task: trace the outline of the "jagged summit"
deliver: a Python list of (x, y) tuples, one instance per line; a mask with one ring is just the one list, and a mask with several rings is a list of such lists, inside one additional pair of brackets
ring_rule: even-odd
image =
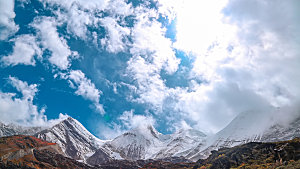
[(74, 159), (97, 164), (118, 159), (132, 160), (163, 159), (167, 157), (183, 157), (194, 161), (199, 159), (208, 157), (211, 151), (219, 149), (223, 147), (231, 147), (250, 142), (263, 142), (287, 140), (291, 139), (295, 137), (300, 137), (300, 118), (295, 118), (292, 122), (284, 124), (274, 123), (272, 118), (268, 121), (269, 116), (274, 114), (249, 111), (240, 114), (234, 119), (222, 130), (214, 135), (208, 136), (198, 130), (192, 129), (181, 129), (172, 134), (165, 135), (159, 132), (151, 125), (147, 124), (136, 127), (109, 141), (100, 140), (89, 132), (81, 123), (72, 117), (68, 117), (51, 127), (43, 130), (39, 127), (33, 128), (28, 128), (10, 124), (8, 125), (0, 123), (0, 136), (16, 135), (17, 134), (33, 135), (46, 141), (56, 143), (60, 146), (64, 154)]
[(106, 141), (103, 141), (97, 138), (88, 131), (80, 122), (75, 119), (71, 117), (69, 117), (64, 120), (50, 128), (42, 131), (34, 135), (37, 137), (50, 142), (54, 142), (58, 144), (62, 149), (66, 155), (72, 158), (79, 160), (85, 160), (87, 154), (89, 154), (94, 152)]
[(142, 159), (146, 159), (149, 157), (148, 156), (152, 155), (151, 151), (155, 151), (154, 150), (157, 145), (161, 145), (161, 141), (160, 138), (162, 134), (157, 131), (156, 130), (153, 126), (149, 125), (142, 125), (128, 131), (112, 140), (107, 145), (107, 147), (109, 147), (114, 151), (119, 153), (122, 158), (133, 160)]
[(161, 133), (156, 130), (153, 126), (153, 125), (148, 124), (146, 125), (141, 125), (130, 130), (125, 133), (130, 133), (138, 135), (143, 135), (143, 137), (148, 138), (150, 139), (154, 137), (155, 138), (159, 139), (162, 135)]
[(132, 129), (117, 137), (111, 141), (106, 143), (104, 146), (106, 149), (110, 149), (111, 151), (119, 153), (122, 158), (131, 160), (146, 159), (160, 159), (168, 157), (176, 157), (185, 155), (185, 151), (191, 148), (191, 146), (195, 145), (200, 142), (204, 141), (206, 135), (199, 131), (191, 129), (186, 130), (182, 130), (173, 134), (165, 135), (159, 132), (151, 125), (141, 125)]

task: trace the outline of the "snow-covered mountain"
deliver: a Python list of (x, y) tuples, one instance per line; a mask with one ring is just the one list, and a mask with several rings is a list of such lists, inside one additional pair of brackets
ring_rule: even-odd
[(64, 120), (48, 129), (44, 129), (40, 127), (23, 127), (12, 124), (7, 125), (0, 122), (0, 136), (6, 136), (22, 134), (25, 135), (33, 135), (47, 141), (57, 143), (66, 155), (77, 160), (82, 160), (91, 164), (99, 164), (118, 159), (136, 160), (143, 159), (162, 159), (172, 157), (183, 157), (195, 161), (201, 158), (207, 158), (212, 150), (216, 150), (223, 147), (231, 147), (250, 142), (269, 142), (287, 140), (293, 139), (295, 137), (300, 137), (300, 118), (296, 118), (288, 123), (279, 123), (274, 120), (274, 113), (264, 113), (257, 111), (248, 111), (240, 114), (228, 124), (225, 128), (214, 135), (208, 136), (199, 131), (192, 129), (184, 130), (180, 130), (172, 134), (166, 135), (161, 134), (152, 125), (139, 126), (128, 131), (112, 140), (104, 141), (97, 138), (93, 135), (78, 121), (70, 117)]
[(42, 131), (35, 134), (36, 137), (40, 138), (49, 142), (53, 142), (58, 144), (62, 149), (65, 154), (70, 157), (77, 160), (85, 160), (88, 156), (92, 155), (95, 151), (101, 147), (101, 145), (106, 141), (103, 141), (97, 138), (93, 135), (79, 122), (71, 117), (68, 117), (68, 118), (64, 120), (50, 128)]
[(117, 137), (111, 141), (106, 143), (104, 146), (105, 149), (110, 149), (111, 151), (119, 153), (122, 158), (131, 160), (146, 159), (151, 158), (155, 152), (159, 151), (165, 138), (166, 137), (154, 129), (154, 127), (150, 125), (145, 125), (147, 126), (140, 126), (129, 131)]
[(168, 157), (172, 157), (185, 156), (188, 150), (192, 147), (200, 143), (205, 141), (206, 135), (199, 131), (191, 129), (187, 130), (182, 130), (170, 135), (164, 135), (160, 133), (151, 125), (145, 126), (140, 126), (129, 131), (117, 137), (111, 141), (104, 144), (103, 148), (119, 154), (122, 158), (131, 160), (146, 159), (160, 159)]
[(281, 141), (290, 140), (296, 137), (300, 137), (300, 117), (298, 118), (297, 118), (287, 125), (285, 124), (276, 124), (272, 126), (264, 132), (263, 136), (261, 137), (261, 141), (264, 142), (268, 142)]
[(179, 157), (181, 156), (186, 157), (190, 149), (200, 144), (205, 144), (207, 136), (203, 133), (197, 130), (193, 129), (187, 129), (185, 130), (179, 130), (179, 131), (174, 133), (174, 134), (169, 135), (169, 139), (165, 140), (163, 148), (157, 153), (155, 154), (154, 158), (156, 159), (160, 159), (168, 157)]
[(42, 130), (44, 128), (40, 127), (27, 127), (21, 126), (14, 124), (5, 124), (0, 122), (0, 137), (16, 135), (32, 135)]
[(204, 145), (203, 142), (193, 148), (191, 148), (186, 156), (189, 159), (195, 161), (201, 158), (205, 158), (209, 156), (212, 150), (217, 150), (223, 147), (232, 147), (250, 142), (272, 142), (277, 141), (290, 140), (296, 137), (300, 137), (300, 118), (298, 118), (289, 123), (281, 123), (273, 119), (277, 112), (271, 111), (266, 112), (252, 111), (241, 113), (234, 119), (223, 129), (214, 135), (208, 137)]

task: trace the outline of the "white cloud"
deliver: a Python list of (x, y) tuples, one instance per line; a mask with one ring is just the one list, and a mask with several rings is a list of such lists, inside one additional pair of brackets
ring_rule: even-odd
[(127, 69), (128, 74), (134, 81), (137, 88), (136, 92), (139, 97), (132, 100), (148, 105), (151, 105), (157, 114), (161, 112), (163, 107), (165, 99), (169, 97), (176, 89), (170, 89), (166, 86), (164, 81), (160, 75), (161, 71), (164, 71), (170, 75), (177, 71), (180, 60), (176, 58), (175, 53), (173, 49), (171, 40), (165, 37), (166, 29), (162, 27), (161, 23), (152, 18), (158, 18), (157, 11), (152, 9), (148, 9), (142, 6), (135, 9), (135, 13), (137, 17), (137, 21), (132, 30), (132, 39), (133, 43), (130, 52), (133, 56), (127, 63), (128, 64)]
[(39, 35), (41, 38), (41, 43), (44, 48), (49, 50), (51, 52), (51, 56), (49, 58), (49, 62), (54, 65), (61, 69), (67, 69), (70, 65), (70, 58), (72, 55), (72, 53), (65, 39), (64, 38), (59, 36), (56, 26), (57, 26), (56, 21), (52, 18), (46, 17), (42, 17), (37, 19), (36, 19), (32, 25), (34, 27), (38, 30)]
[[(168, 9), (174, 9), (177, 17), (177, 31), (175, 47), (188, 53), (193, 61), (190, 73), (186, 78), (191, 85), (186, 88), (179, 88), (172, 89), (167, 87), (161, 77), (160, 72), (166, 63), (167, 57), (173, 57), (172, 50), (172, 43), (164, 39), (164, 30), (158, 22), (146, 20), (151, 17), (156, 18), (156, 14), (150, 10), (147, 15), (142, 13), (145, 11), (139, 10), (138, 21), (132, 31), (133, 45), (131, 52), (134, 56), (128, 61), (128, 73), (136, 82), (138, 98), (133, 100), (142, 103), (150, 103), (153, 109), (168, 107), (173, 113), (174, 118), (165, 118), (172, 121), (176, 118), (184, 118), (190, 122), (191, 126), (208, 132), (216, 132), (221, 129), (235, 117), (238, 113), (250, 110), (266, 110), (270, 107), (284, 107), (296, 104), (293, 100), (297, 100), (299, 93), (299, 56), (300, 52), (296, 49), (300, 42), (297, 38), (300, 34), (299, 15), (297, 1), (289, 1), (284, 3), (277, 1), (268, 2), (262, 1), (222, 1), (202, 2), (192, 1), (185, 1), (182, 7), (163, 6), (160, 2), (160, 9), (167, 15), (174, 15), (173, 11), (168, 14)], [(169, 63), (170, 74), (177, 70), (176, 64)], [(174, 105), (173, 109), (166, 104)], [(169, 98), (172, 103), (168, 102)]]
[(176, 15), (177, 16), (176, 21), (176, 42), (174, 45), (175, 47), (188, 53), (190, 52), (195, 53), (198, 55), (202, 55), (206, 53), (207, 49), (215, 42), (216, 43), (221, 40), (224, 41), (231, 37), (232, 31), (229, 25), (223, 23), (222, 20), (223, 15), (221, 11), (226, 4), (227, 0), (215, 0), (207, 1), (189, 0), (183, 2), (181, 8), (177, 8)]
[(164, 100), (166, 96), (165, 90), (167, 90), (163, 81), (160, 77), (156, 69), (155, 65), (150, 64), (145, 61), (142, 57), (138, 56), (135, 57), (133, 57), (128, 61), (128, 65), (127, 69), (129, 72), (132, 78), (136, 81), (137, 89), (136, 93), (140, 96), (134, 100), (140, 103), (149, 104), (151, 104), (155, 110), (160, 111)]
[(26, 126), (38, 126), (49, 127), (66, 118), (66, 115), (60, 115), (59, 119), (47, 120), (46, 114), (44, 115), (45, 110), (43, 107), (39, 110), (37, 106), (33, 104), (33, 100), (35, 96), (38, 91), (37, 84), (29, 84), (14, 77), (9, 77), (9, 81), (11, 85), (17, 89), (21, 94), (22, 92), (22, 97), (18, 97), (16, 93), (5, 93), (0, 90), (0, 118), (2, 122), (9, 123), (13, 123)]
[[(259, 110), (262, 112), (271, 106), (280, 107), (287, 107), (296, 103), (292, 100), (297, 100), (299, 93), (299, 80), (295, 77), (299, 75), (299, 53), (296, 47), (300, 43), (294, 38), (299, 36), (299, 24), (296, 18), (300, 17), (295, 8), (297, 1), (289, 1), (283, 4), (278, 1), (267, 2), (263, 1), (238, 1), (232, 0), (227, 3), (221, 3), (220, 7), (208, 4), (203, 4), (202, 7), (209, 10), (206, 15), (199, 15), (200, 18), (196, 20), (184, 20), (180, 21), (180, 15), (179, 13), (178, 26), (177, 47), (193, 54), (195, 58), (192, 69), (190, 73), (190, 79), (197, 79), (203, 82), (201, 84), (191, 80), (192, 84), (187, 91), (183, 90), (179, 95), (180, 96), (176, 106), (183, 116), (197, 123), (193, 126), (208, 132), (215, 132), (221, 129), (233, 118), (240, 112), (251, 110)], [(193, 11), (196, 2), (190, 6), (187, 6), (187, 10)], [(180, 47), (180, 40), (183, 46)], [(194, 44), (188, 44), (189, 41)]]
[(41, 50), (38, 45), (34, 36), (30, 35), (22, 35), (12, 40), (13, 41), (15, 42), (15, 45), (14, 45), (12, 54), (11, 54), (7, 56), (3, 56), (1, 60), (6, 66), (12, 65), (13, 66), (20, 64), (29, 65), (35, 65), (35, 61), (34, 57), (36, 56), (40, 58), (41, 56)]
[(106, 125), (102, 122), (101, 122), (97, 124), (97, 129), (96, 127), (98, 137), (102, 139), (102, 138), (106, 140), (111, 140), (117, 137), (118, 136), (119, 136), (125, 132), (127, 131), (122, 129), (121, 130), (121, 126), (114, 123), (112, 123), (108, 125)]
[[(125, 38), (130, 32), (128, 28), (123, 27), (118, 23), (124, 23), (124, 17), (128, 16), (133, 12), (131, 4), (127, 4), (124, 0), (116, 0), (110, 1), (106, 0), (98, 1), (90, 1), (88, 2), (80, 0), (70, 0), (72, 1), (65, 0), (61, 1), (53, 0), (42, 1), (50, 7), (57, 6), (64, 10), (60, 10), (54, 11), (59, 21), (67, 23), (68, 33), (75, 35), (80, 38), (84, 40), (88, 40), (89, 39), (87, 35), (89, 32), (87, 27), (89, 26), (97, 29), (99, 25), (104, 26), (109, 35), (105, 38), (100, 40), (102, 45), (106, 46), (107, 50), (113, 53), (123, 51), (125, 46), (124, 42)], [(104, 11), (110, 14), (110, 17), (102, 18), (103, 14), (99, 13), (100, 11)]]
[(13, 86), (20, 92), (22, 93), (24, 99), (26, 99), (32, 101), (35, 95), (38, 91), (37, 86), (37, 84), (33, 84), (29, 85), (28, 84), (27, 82), (24, 82), (14, 77), (9, 77), (9, 79), (12, 85)]
[[(299, 12), (299, 2), (290, 0), (285, 2), (275, 1), (244, 0), (204, 1), (192, 0), (175, 2), (168, 0), (157, 1), (158, 9), (149, 9), (142, 5), (135, 8), (121, 0), (111, 1), (93, 1), (73, 0), (69, 1), (49, 0), (45, 3), (52, 7), (58, 5), (58, 10), (54, 12), (57, 16), (55, 20), (51, 18), (41, 18), (32, 25), (39, 31), (43, 47), (50, 50), (52, 54), (49, 59), (51, 63), (61, 69), (69, 69), (72, 54), (65, 40), (57, 32), (57, 24), (67, 23), (68, 33), (83, 39), (89, 34), (88, 26), (96, 28), (100, 25), (104, 27), (108, 35), (99, 42), (110, 52), (114, 53), (125, 51), (128, 46), (132, 57), (127, 63), (126, 73), (134, 82), (132, 89), (139, 97), (126, 96), (133, 101), (147, 105), (157, 112), (162, 112), (167, 108), (173, 113), (171, 117), (164, 117), (170, 121), (180, 117), (191, 122), (190, 126), (210, 132), (217, 132), (239, 113), (251, 109), (265, 108), (269, 106), (282, 107), (297, 104), (292, 100), (297, 100), (300, 93), (299, 49), (298, 51), (300, 33)], [(70, 86), (76, 89), (76, 93), (93, 102), (100, 112), (104, 113), (103, 106), (99, 104), (101, 92), (80, 70), (71, 70), (65, 79), (70, 80)], [(162, 71), (171, 76), (177, 71), (180, 61), (175, 55), (174, 47), (187, 53), (193, 62), (189, 76), (184, 79), (189, 81), (189, 86), (170, 88), (166, 86), (166, 82), (161, 76)], [(171, 40), (165, 37), (166, 29), (157, 21), (159, 13), (171, 19), (176, 18), (176, 41), (173, 45)], [(135, 115), (130, 111), (124, 113), (119, 119), (129, 126), (134, 126), (137, 120), (144, 120), (146, 116)], [(124, 26), (124, 17), (132, 14), (136, 17), (132, 29)], [(34, 64), (32, 50), (30, 51), (23, 64)], [(9, 19), (10, 23), (14, 17), (13, 8), (9, 8)], [(99, 34), (93, 32), (94, 40), (98, 43)], [(185, 123), (187, 121), (182, 121), (177, 125), (188, 127)], [(103, 17), (100, 11), (105, 11), (109, 16)], [(9, 64), (17, 63), (16, 58)], [(126, 36), (131, 36), (129, 41)]]
[(1, 120), (2, 121), (21, 124), (24, 125), (30, 125), (30, 124), (34, 126), (36, 125), (40, 125), (45, 121), (45, 117), (43, 114), (44, 110), (38, 111), (38, 110), (37, 106), (33, 105), (32, 101), (30, 101), (25, 98), (15, 98), (16, 94), (14, 93), (6, 93), (0, 92), (0, 102), (1, 108), (0, 112)]
[(106, 9), (107, 10), (113, 15), (117, 15), (115, 16), (118, 17), (118, 15), (123, 17), (128, 16), (134, 13), (133, 12), (132, 6), (131, 4), (127, 4), (127, 1), (123, 0), (111, 0), (108, 5)]
[(108, 139), (113, 139), (127, 131), (133, 128), (139, 127), (141, 126), (152, 125), (152, 126), (156, 124), (156, 120), (150, 115), (142, 115), (134, 114), (134, 110), (129, 110), (131, 111), (124, 111), (118, 118), (118, 120), (122, 123), (118, 124), (117, 124), (113, 122), (109, 124), (106, 124), (102, 122), (96, 125), (99, 127), (97, 128), (99, 137), (101, 138)]
[(10, 36), (17, 32), (19, 28), (18, 25), (15, 24), (14, 19), (16, 15), (14, 11), (14, 0), (0, 0), (0, 40), (4, 40), (8, 38)]
[(41, 1), (45, 4), (47, 4), (51, 6), (59, 5), (64, 8), (66, 9), (70, 9), (72, 6), (77, 5), (86, 10), (96, 9), (101, 10), (105, 9), (108, 4), (109, 0), (99, 0), (95, 1), (95, 0), (90, 1), (80, 0), (48, 0), (44, 1)]
[(175, 53), (173, 50), (171, 40), (165, 37), (166, 28), (162, 28), (162, 25), (158, 21), (150, 20), (157, 17), (156, 11), (148, 9), (136, 9), (137, 21), (135, 25), (132, 30), (132, 35), (133, 43), (130, 52), (132, 55), (136, 55), (141, 56), (146, 58), (148, 62), (152, 63), (156, 67), (158, 72), (162, 69), (166, 70), (170, 74), (174, 73), (178, 69), (178, 65), (180, 62), (180, 60), (176, 58)]
[(88, 79), (82, 71), (78, 70), (71, 70), (67, 77), (62, 77), (68, 79), (69, 79), (70, 85), (71, 87), (76, 88), (75, 94), (79, 95), (88, 100), (92, 101), (94, 106), (95, 106), (95, 109), (102, 114), (106, 113), (105, 112), (102, 105), (99, 103), (100, 99), (100, 94), (101, 96), (102, 92), (96, 88), (96, 86), (92, 83), (90, 79)]
[(75, 5), (72, 5), (70, 9), (68, 9), (66, 14), (65, 15), (61, 14), (59, 14), (60, 17), (64, 17), (63, 19), (66, 23), (67, 21), (67, 29), (70, 34), (72, 33), (81, 38), (82, 39), (87, 39), (86, 35), (87, 31), (87, 26), (93, 24), (94, 21), (93, 14), (91, 14), (82, 10), (78, 9), (79, 7)]
[(138, 115), (134, 114), (134, 110), (129, 110), (131, 111), (124, 111), (122, 115), (119, 118), (119, 120), (121, 120), (123, 125), (125, 125), (127, 129), (135, 128), (136, 127), (150, 125), (154, 125), (155, 123), (155, 119), (151, 116)]
[(100, 19), (101, 25), (103, 25), (106, 29), (108, 32), (107, 36), (105, 38), (101, 39), (101, 45), (106, 46), (106, 50), (107, 50), (110, 52), (115, 53), (119, 52), (124, 51), (126, 47), (127, 37), (130, 33), (130, 29), (126, 27), (123, 27), (118, 24), (116, 19), (112, 17), (106, 17), (102, 19)]

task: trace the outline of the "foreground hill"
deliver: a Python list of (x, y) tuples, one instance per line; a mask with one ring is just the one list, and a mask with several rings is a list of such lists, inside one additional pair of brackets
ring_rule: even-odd
[(63, 152), (57, 144), (47, 142), (32, 136), (25, 136), (19, 135), (17, 136), (4, 137), (0, 138), (0, 168), (71, 168), (81, 168), (85, 169), (96, 168), (105, 168), (109, 169), (118, 168), (128, 169), (149, 168), (171, 169), (188, 168), (192, 169), (197, 168), (223, 169), (236, 168), (296, 168), (300, 168), (300, 138), (296, 138), (292, 140), (286, 141), (265, 143), (257, 142), (252, 142), (230, 148), (222, 148), (217, 151), (212, 151), (212, 154), (206, 160), (199, 160), (196, 162), (187, 162), (179, 157), (162, 160), (138, 160), (134, 161), (126, 160), (110, 160), (101, 165), (92, 166), (82, 163), (70, 158), (66, 157)]
[(268, 143), (256, 142), (252, 142), (230, 148), (223, 148), (217, 151), (212, 151), (212, 153), (207, 159), (203, 160), (201, 159), (194, 163), (173, 163), (161, 161), (154, 161), (145, 165), (144, 168), (159, 168), (164, 169), (187, 168), (215, 169), (244, 168), (254, 169), (263, 168), (292, 168), (296, 169), (300, 168), (300, 138), (296, 138), (288, 141), (274, 142)]
[(19, 136), (14, 136), (4, 137), (0, 138), (0, 169), (29, 168), (67, 168), (71, 169), (78, 168), (93, 168), (85, 164), (69, 158), (65, 157), (60, 147), (55, 143), (50, 143), (42, 140), (32, 136), (17, 135)]

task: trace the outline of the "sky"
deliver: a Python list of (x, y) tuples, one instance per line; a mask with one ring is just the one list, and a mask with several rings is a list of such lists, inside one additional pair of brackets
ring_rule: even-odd
[(275, 108), (283, 110), (275, 116), (281, 117), (299, 115), (300, 77), (300, 1), (296, 0), (137, 0), (0, 0), (0, 121), (27, 126), (50, 126), (69, 116), (78, 120), (92, 133), (102, 139), (111, 139), (125, 131), (140, 125), (151, 124), (160, 132), (166, 134), (182, 129), (194, 128), (209, 134), (218, 132), (240, 113), (248, 111), (262, 112)]

